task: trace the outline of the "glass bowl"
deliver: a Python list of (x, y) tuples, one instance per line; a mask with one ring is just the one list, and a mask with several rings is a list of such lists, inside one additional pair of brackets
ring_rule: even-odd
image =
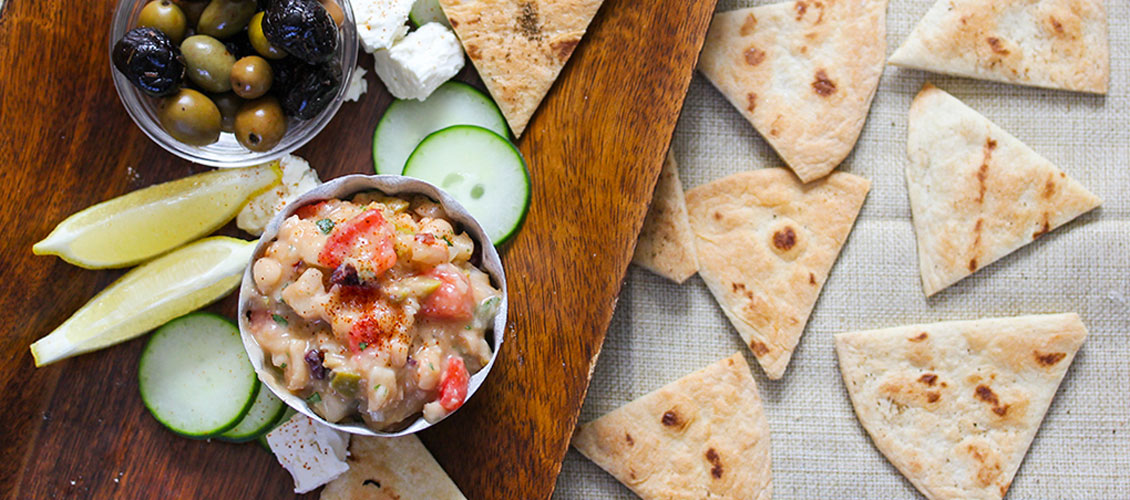
[[(349, 0), (333, 0), (341, 6), (345, 19), (338, 31), (338, 42), (337, 59), (341, 66), (342, 84), (328, 107), (315, 117), (309, 120), (288, 119), (288, 129), (279, 144), (269, 151), (253, 152), (240, 145), (232, 133), (222, 131), (218, 141), (203, 147), (181, 143), (168, 134), (161, 126), (156, 113), (159, 99), (147, 96), (137, 89), (110, 62), (109, 70), (112, 75), (116, 91), (131, 118), (149, 138), (170, 152), (189, 161), (215, 167), (241, 167), (265, 163), (278, 158), (301, 147), (321, 131), (335, 115), (341, 105), (356, 65), (358, 44), (352, 9)], [(119, 0), (112, 21), (109, 40), (109, 49), (112, 59), (113, 45), (135, 26), (141, 10), (149, 0)]]
[[(238, 324), (242, 340), (251, 362), (263, 384), (290, 407), (322, 424), (343, 432), (367, 436), (390, 437), (401, 436), (421, 431), (461, 410), (484, 382), (496, 361), (504, 340), (508, 309), (508, 295), (505, 275), (499, 255), (479, 223), (463, 206), (442, 189), (419, 179), (392, 175), (348, 175), (331, 180), (300, 196), (275, 215), (261, 236), (245, 271), (239, 293)], [(455, 228), (467, 232), (481, 251), (481, 261), (478, 267), (490, 276), (492, 284), (502, 292), (500, 306), (486, 337), (492, 351), (489, 361), (483, 368), (469, 377), (467, 393), (463, 405), (435, 422), (428, 422), (420, 413), (390, 430), (376, 430), (360, 422), (329, 422), (313, 411), (305, 400), (287, 390), (286, 384), (281, 375), (265, 358), (265, 353), (252, 333), (248, 317), (250, 300), (256, 296), (253, 264), (277, 238), (280, 224), (302, 207), (333, 198), (343, 199), (364, 191), (378, 191), (390, 196), (408, 196), (421, 194), (440, 204)]]

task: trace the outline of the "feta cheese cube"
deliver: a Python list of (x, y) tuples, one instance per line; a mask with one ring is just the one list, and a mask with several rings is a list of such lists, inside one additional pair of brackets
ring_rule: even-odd
[(363, 94), (367, 92), (367, 81), (365, 78), (367, 71), (359, 66), (358, 65), (353, 73), (343, 97), (345, 101), (358, 101)]
[(265, 436), (268, 444), (278, 460), (291, 474), (295, 482), (295, 493), (306, 493), (327, 483), (347, 471), (349, 467), (345, 460), (348, 454), (349, 435), (332, 429), (316, 422), (299, 412)]
[(397, 42), (389, 49), (384, 49), (374, 52), (374, 69), (392, 95), (399, 99), (410, 99), (424, 100), (440, 85), (454, 76), (462, 69), (464, 62), (462, 47), (452, 31), (441, 24), (433, 22), (426, 24)]
[(354, 12), (355, 24), (362, 47), (367, 52), (371, 53), (377, 50), (390, 48), (396, 41), (405, 36), (408, 30), (407, 22), (414, 0), (356, 0), (351, 3)]
[(260, 194), (249, 201), (239, 213), (237, 217), (237, 227), (253, 235), (261, 235), (270, 220), (290, 202), (302, 194), (321, 184), (317, 174), (305, 160), (300, 157), (288, 154), (279, 161), (279, 165), (282, 171), (282, 178), (281, 183)]

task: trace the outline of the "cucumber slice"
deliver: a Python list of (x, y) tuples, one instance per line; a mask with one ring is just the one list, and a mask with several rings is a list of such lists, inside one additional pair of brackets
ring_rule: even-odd
[(172, 431), (187, 437), (204, 438), (215, 436), (236, 426), (252, 408), (260, 383), (247, 356), (235, 322), (215, 314), (198, 312), (189, 314), (169, 322), (152, 334), (141, 356), (139, 368), (139, 387), (142, 400), (156, 420)]
[(288, 407), (265, 386), (260, 383), (260, 389), (247, 415), (234, 427), (220, 434), (220, 439), (232, 442), (244, 442), (253, 440), (269, 431), (275, 425), (285, 412)]
[(377, 174), (401, 175), (407, 159), (422, 139), (434, 132), (453, 125), (477, 125), (491, 130), (506, 138), (508, 133), (508, 125), (500, 110), (488, 96), (477, 89), (463, 82), (449, 81), (438, 87), (425, 101), (409, 100), (396, 100), (388, 108), (375, 129), (373, 141), (373, 160)]
[(409, 17), (413, 24), (419, 27), (430, 22), (438, 22), (449, 28), (451, 27), (448, 20), (437, 0), (415, 0), (409, 14)]
[(407, 161), (404, 175), (425, 180), (445, 190), (465, 207), (480, 223), (493, 244), (500, 245), (516, 233), (527, 213), (530, 196), (530, 180), (522, 154), (508, 140), (488, 129), (471, 125), (455, 125), (430, 134), (417, 147)]

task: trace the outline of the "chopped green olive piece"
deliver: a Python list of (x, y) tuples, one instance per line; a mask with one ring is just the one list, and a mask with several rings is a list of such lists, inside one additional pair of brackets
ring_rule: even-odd
[(360, 387), (359, 383), (361, 378), (359, 374), (347, 372), (335, 372), (331, 381), (331, 387), (337, 392), (347, 397), (352, 397), (357, 394)]
[(278, 314), (272, 314), (272, 317), (275, 322), (279, 324), (284, 326), (288, 325), (288, 320), (284, 317)]
[(328, 219), (321, 219), (316, 222), (316, 224), (323, 234), (329, 234), (334, 230), (335, 224), (332, 220)]

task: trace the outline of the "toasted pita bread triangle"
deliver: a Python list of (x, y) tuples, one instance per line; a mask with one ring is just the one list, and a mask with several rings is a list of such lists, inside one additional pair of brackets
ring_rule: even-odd
[(889, 62), (894, 65), (965, 77), (1033, 86), (1103, 94), (1107, 93), (1110, 67), (1107, 16), (1102, 0), (938, 0), (917, 25), (904, 43), (890, 57)]
[(694, 237), (688, 219), (684, 193), (673, 154), (669, 152), (656, 186), (651, 203), (640, 234), (632, 262), (655, 273), (678, 283), (682, 283), (697, 271)]
[(549, 1), (545, 0), (439, 0), (440, 5), (487, 88), (500, 108), (515, 136), (520, 137), (531, 117), (581, 40), (589, 24), (601, 5), (602, 0)]
[(870, 181), (851, 174), (838, 172), (808, 185), (801, 184), (788, 170), (778, 168), (743, 172), (689, 190), (686, 195), (689, 216), (696, 238), (700, 275), (730, 321), (757, 358), (769, 378), (778, 379), (783, 375), (821, 290), (869, 190)]
[(416, 499), (455, 500), (467, 500), (464, 496), (415, 435), (390, 438), (354, 435), (350, 444), (349, 470), (325, 486), (320, 498), (324, 500), (357, 500), (362, 499), (385, 500)]
[(886, 48), (885, 35), (886, 0), (801, 0), (717, 13), (713, 19), (697, 67), (772, 146), (791, 169), (805, 182), (825, 176), (841, 163), (854, 147), (863, 126), (882, 71)]
[(591, 422), (579, 426), (572, 443), (575, 448), (645, 500), (723, 498), (758, 500), (771, 498), (771, 482), (769, 429), (756, 385), (743, 356), (737, 353), (639, 398)]
[(842, 375), (858, 418), (878, 448), (899, 471), (929, 499), (1000, 499), (1005, 495), (1077, 350), (1086, 337), (1086, 329), (1075, 313), (915, 325), (835, 335), (835, 343)]
[(946, 92), (926, 84), (911, 105), (909, 118), (907, 179), (913, 222), (917, 238), (919, 263), (925, 294), (930, 296), (1099, 205), (1101, 200), (1023, 143)]

